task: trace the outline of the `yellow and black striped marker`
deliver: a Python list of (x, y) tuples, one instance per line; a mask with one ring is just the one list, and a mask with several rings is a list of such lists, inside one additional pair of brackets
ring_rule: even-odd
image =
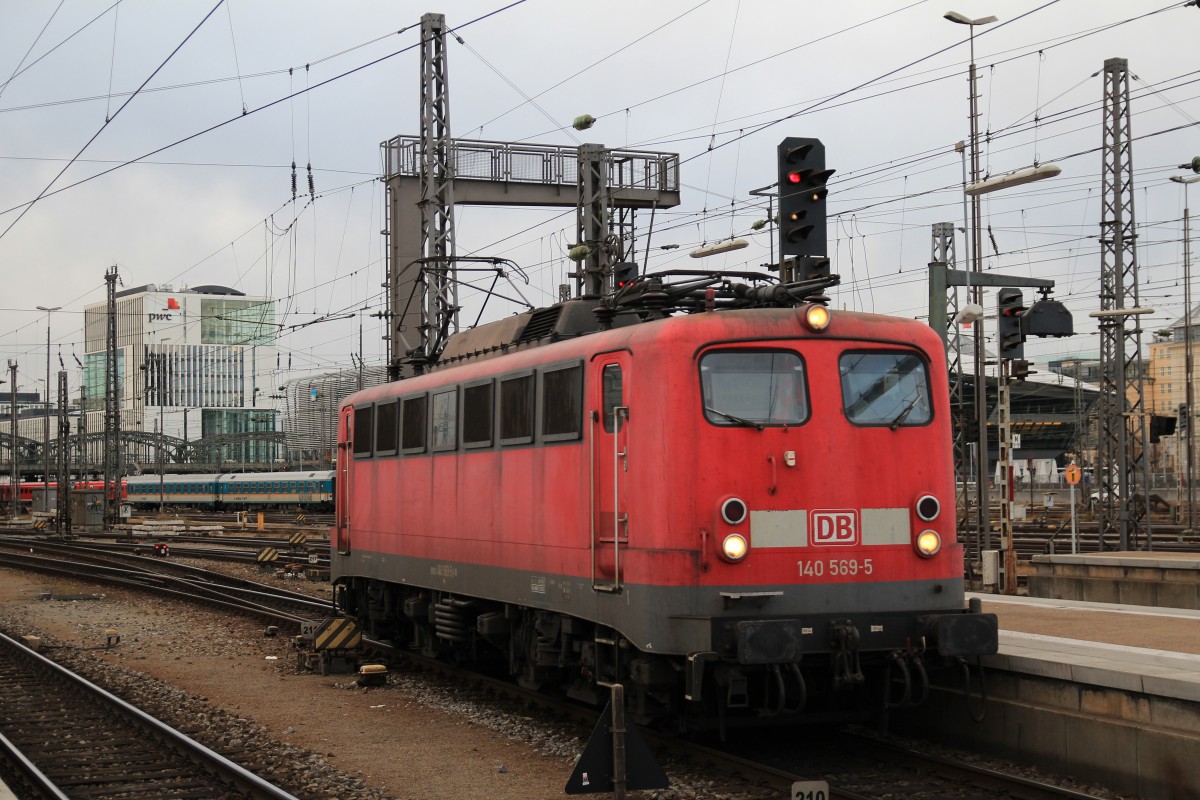
[(296, 546), (303, 545), (307, 538), (305, 533), (301, 532), (294, 532), (289, 538), (289, 543)]
[(323, 621), (314, 633), (313, 646), (314, 650), (353, 649), (361, 646), (361, 630), (354, 620), (346, 618), (331, 618)]
[(37, 530), (44, 530), (47, 526), (47, 521), (43, 519), (39, 519), (33, 522), (33, 528)]
[(265, 547), (257, 553), (257, 562), (265, 564), (266, 563), (272, 563), (278, 560), (279, 556), (279, 550), (273, 547)]

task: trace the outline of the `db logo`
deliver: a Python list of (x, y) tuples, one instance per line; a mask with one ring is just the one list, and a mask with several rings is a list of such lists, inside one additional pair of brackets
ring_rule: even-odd
[(811, 544), (815, 546), (822, 545), (855, 545), (859, 544), (858, 512), (854, 510), (823, 510), (811, 512), (810, 516)]

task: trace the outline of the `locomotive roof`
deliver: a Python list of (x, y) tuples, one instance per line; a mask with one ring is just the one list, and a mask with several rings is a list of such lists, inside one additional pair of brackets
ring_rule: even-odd
[(532, 364), (579, 357), (588, 352), (641, 346), (653, 341), (692, 342), (698, 348), (705, 342), (727, 342), (801, 338), (888, 343), (915, 347), (931, 357), (941, 350), (941, 341), (927, 324), (911, 319), (862, 312), (831, 310), (831, 325), (825, 332), (811, 333), (802, 323), (803, 308), (778, 307), (770, 308), (730, 309), (708, 313), (681, 314), (648, 321), (635, 317), (607, 331), (600, 329), (572, 337), (558, 336), (525, 341), (518, 332), (530, 319), (495, 322), (494, 343), (486, 352), (468, 352), (464, 357), (440, 362), (426, 373), (364, 389), (343, 399), (339, 407), (353, 405), (451, 380), (462, 379), (444, 374), (462, 368), (469, 379), (483, 374), (470, 366), (485, 360), (504, 357), (513, 360), (499, 370), (528, 367)]
[[(548, 307), (527, 311), (504, 319), (465, 330), (450, 337), (438, 361), (439, 367), (493, 357), (518, 349), (554, 342), (598, 332), (604, 328), (596, 311), (601, 305), (599, 301), (581, 299), (567, 301)], [(619, 315), (612, 318), (609, 328), (621, 327), (639, 323), (640, 319), (632, 315)]]

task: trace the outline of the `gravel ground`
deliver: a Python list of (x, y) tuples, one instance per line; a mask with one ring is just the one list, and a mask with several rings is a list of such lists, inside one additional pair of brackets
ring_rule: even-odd
[[(560, 797), (589, 732), (569, 724), (550, 725), (517, 709), (506, 709), (437, 679), (396, 670), (384, 688), (360, 688), (350, 676), (321, 676), (298, 669), (290, 639), (264, 637), (264, 625), (249, 619), (123, 590), (0, 569), (0, 629), (10, 635), (39, 634), (45, 638), (47, 655), (64, 662), (215, 749), (305, 799), (428, 800), (480, 797), (507, 800)], [(669, 800), (761, 800), (776, 794), (688, 766), (665, 763), (673, 788), (660, 792), (630, 793), (635, 797)], [(279, 581), (293, 590), (329, 589), (325, 585)], [(118, 630), (120, 643), (106, 648), (106, 629)], [(243, 568), (241, 576), (265, 580), (255, 568)]]
[[(0, 629), (12, 636), (36, 632), (48, 642), (47, 652), (218, 751), (307, 800), (395, 800), (481, 797), (501, 799), (559, 798), (590, 731), (575, 724), (548, 724), (543, 715), (450, 684), (443, 678), (397, 669), (382, 688), (361, 688), (348, 675), (323, 677), (300, 669), (289, 637), (264, 637), (265, 623), (136, 592), (0, 569)], [(633, 792), (631, 797), (659, 800), (765, 800), (779, 795), (695, 765), (663, 763), (673, 788), (659, 792)], [(188, 563), (328, 598), (329, 584), (277, 579), (254, 568), (215, 562), (207, 564), (189, 559)], [(120, 643), (106, 648), (105, 629), (118, 630)], [(796, 766), (829, 776), (828, 764)]]

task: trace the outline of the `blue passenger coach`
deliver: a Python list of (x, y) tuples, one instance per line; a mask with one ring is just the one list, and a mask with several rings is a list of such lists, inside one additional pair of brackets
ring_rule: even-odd
[(127, 502), (136, 507), (148, 508), (161, 505), (165, 507), (228, 508), (236, 509), (278, 507), (294, 507), (320, 509), (332, 508), (334, 471), (312, 471), (308, 472), (239, 473), (196, 475), (150, 475), (132, 476), (127, 479)]

